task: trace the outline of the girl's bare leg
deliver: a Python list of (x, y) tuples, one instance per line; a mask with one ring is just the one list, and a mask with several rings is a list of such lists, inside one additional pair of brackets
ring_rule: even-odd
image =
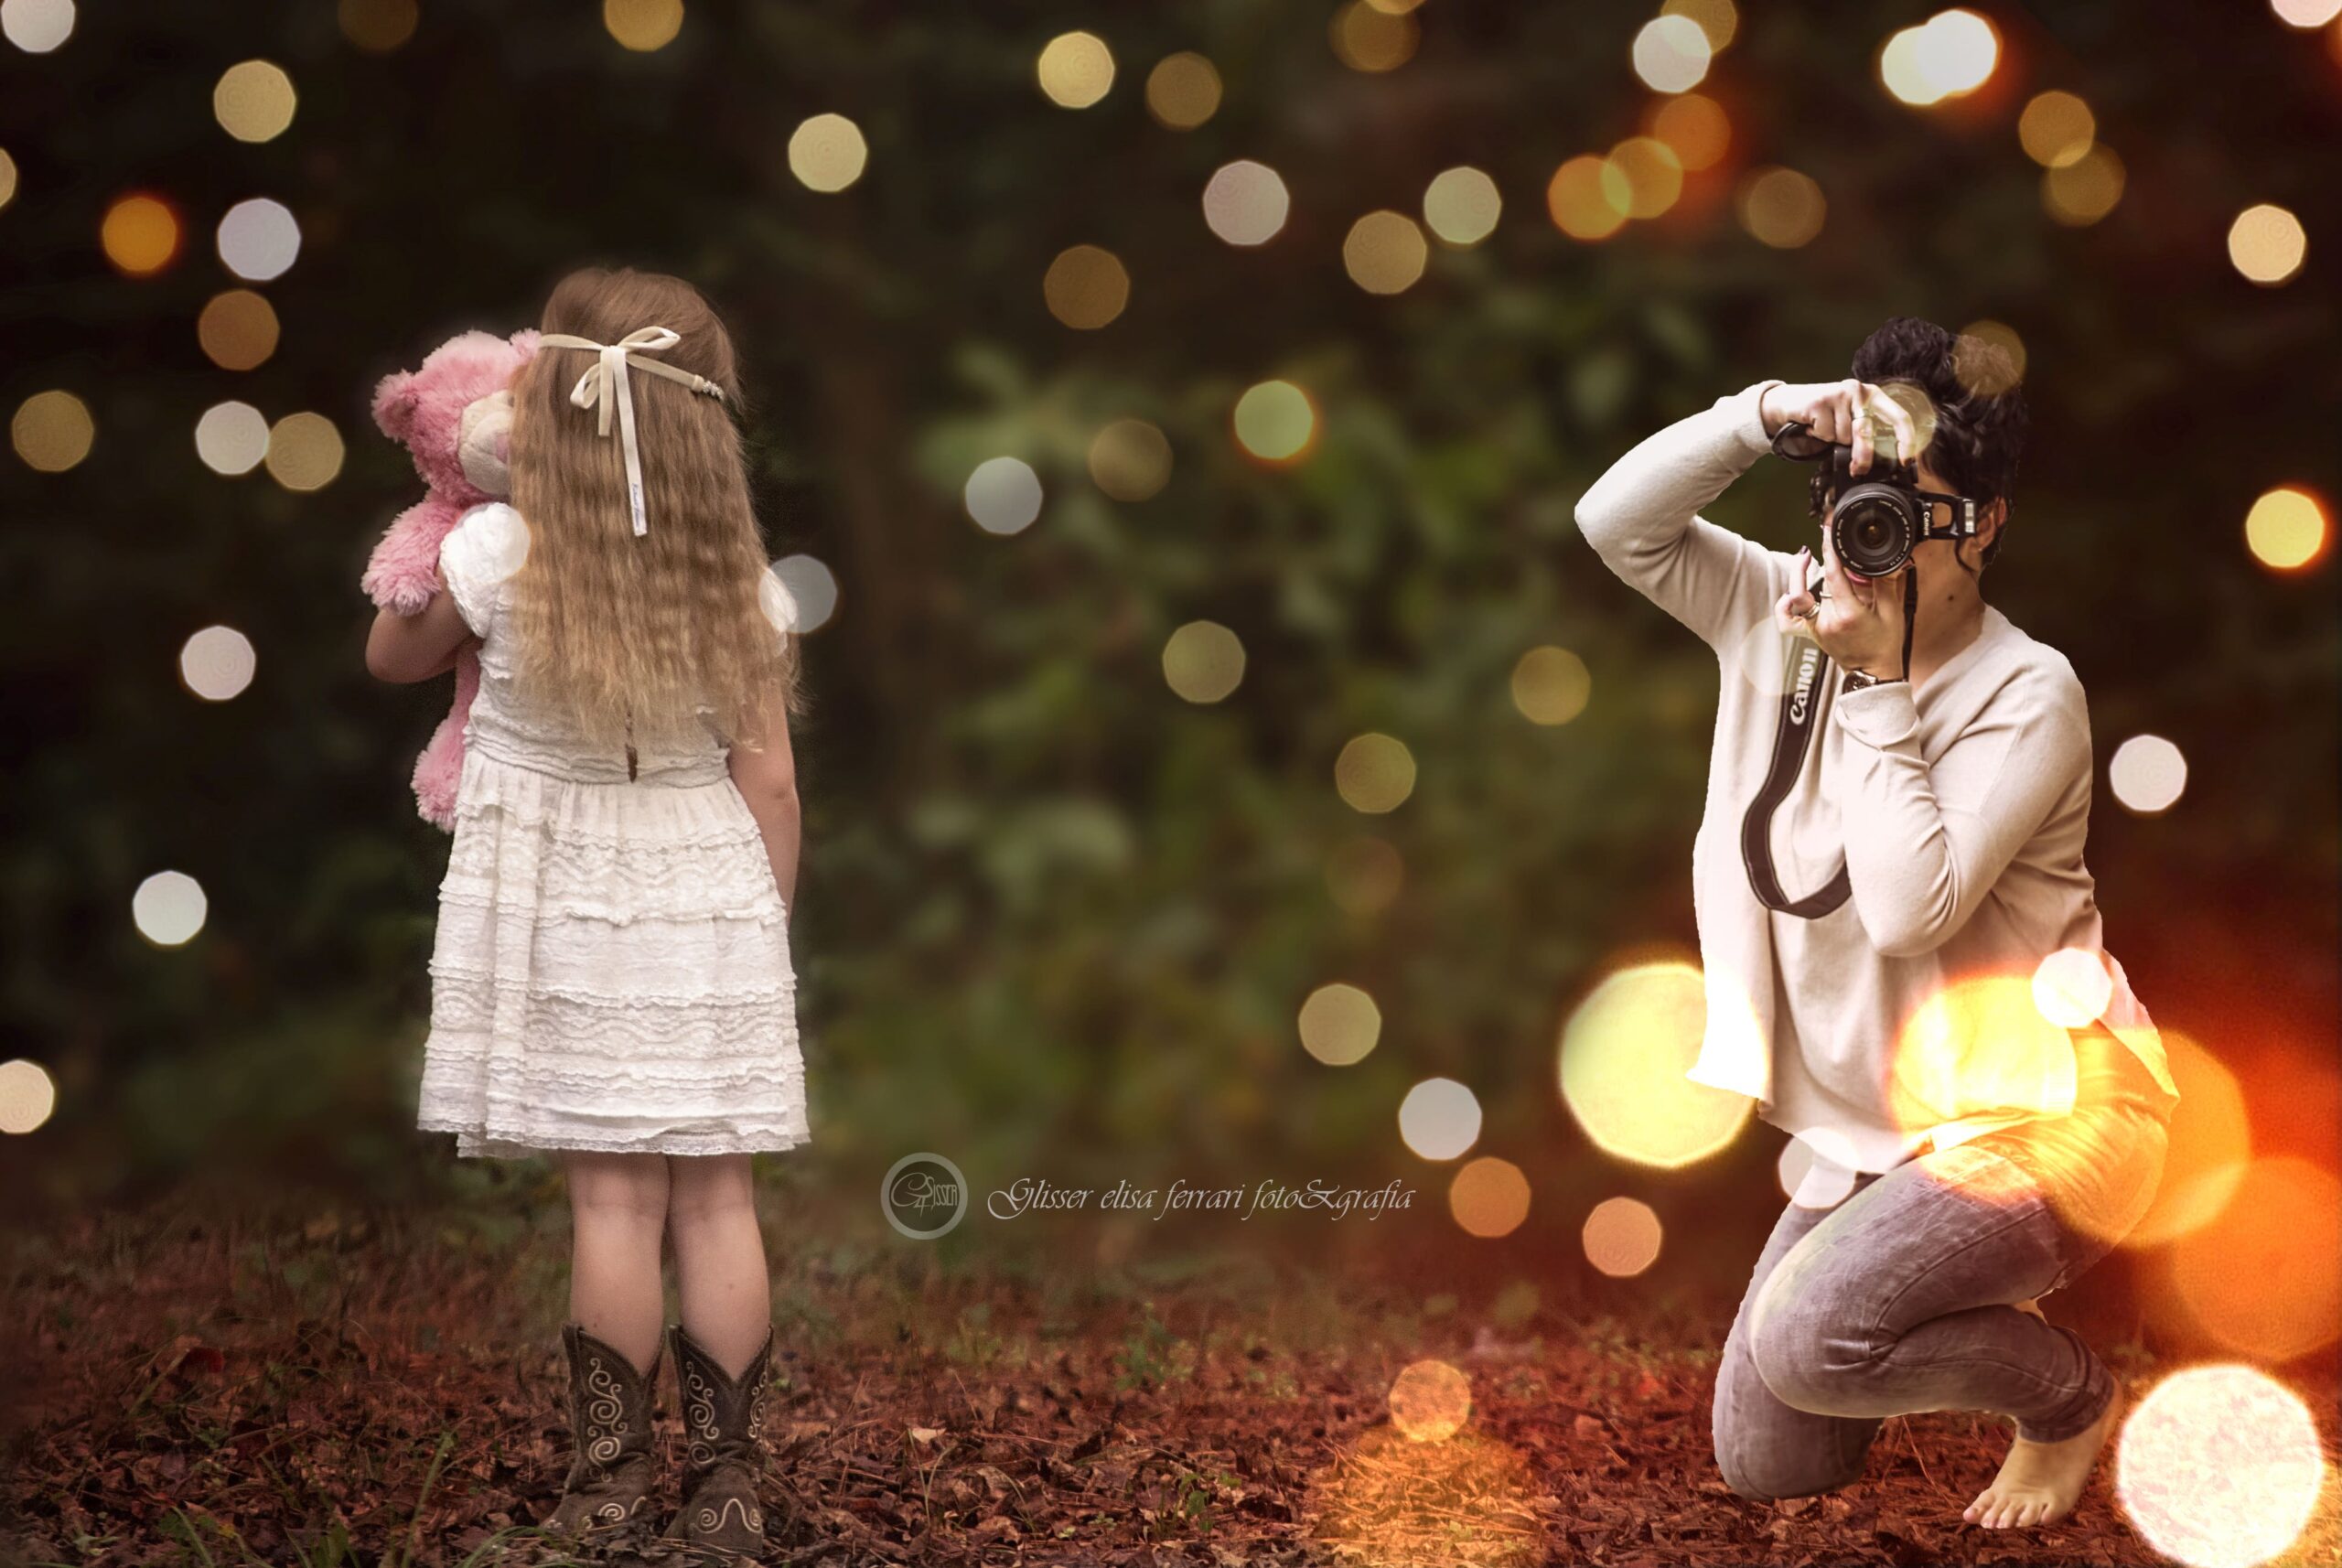
[(649, 1369), (661, 1340), (664, 1311), (661, 1246), (670, 1197), (667, 1155), (564, 1150), (561, 1163), (566, 1174), (573, 1214), (573, 1264), (569, 1314), (585, 1330), (627, 1356), (639, 1372)]
[(676, 1264), (682, 1324), (686, 1334), (717, 1361), (727, 1376), (737, 1376), (764, 1343), (771, 1327), (772, 1301), (765, 1252), (755, 1206), (749, 1155), (669, 1155), (668, 1220)]

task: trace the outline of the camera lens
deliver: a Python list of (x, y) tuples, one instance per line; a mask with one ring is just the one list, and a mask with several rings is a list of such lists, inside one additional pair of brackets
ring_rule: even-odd
[(1869, 578), (1886, 575), (1907, 562), (1918, 533), (1917, 518), (1910, 499), (1901, 492), (1885, 484), (1855, 486), (1841, 497), (1832, 515), (1832, 541), (1842, 565)]

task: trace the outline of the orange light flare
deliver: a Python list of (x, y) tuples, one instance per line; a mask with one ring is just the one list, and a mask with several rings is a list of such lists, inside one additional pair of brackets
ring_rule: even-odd
[(1359, 1568), (1418, 1568), (1429, 1563), (1467, 1564), (1474, 1568), (1525, 1568), (1547, 1559), (1548, 1542), (1537, 1505), (1538, 1491), (1520, 1454), (1477, 1430), (1464, 1430), (1441, 1442), (1411, 1441), (1395, 1422), (1392, 1426), (1375, 1426), (1311, 1476), (1302, 1510), (1311, 1539)]
[(2342, 1184), (2330, 1170), (2295, 1155), (2274, 1155), (2251, 1161), (2218, 1218), (2172, 1243), (2162, 1276), (2171, 1296), (2205, 1339), (2262, 1363), (2278, 1364), (2323, 1349), (2342, 1335)]
[[(2113, 1487), (2121, 1509), (2146, 1542), (2159, 1553), (2191, 1568), (2244, 1568), (2291, 1553), (2335, 1481), (2315, 1419), (2303, 1399), (2286, 1385), (2252, 1366), (2218, 1363), (2187, 1368), (2165, 1377), (2123, 1416), (2113, 1463)], [(2289, 1559), (2299, 1562), (2331, 1560), (2326, 1551), (2312, 1551)]]
[(2164, 1170), (2151, 1207), (2121, 1243), (2133, 1250), (2162, 1246), (2217, 1221), (2232, 1201), (2253, 1155), (2254, 1132), (2243, 1090), (2236, 1075), (2211, 1051), (2183, 1032), (2166, 1029), (2159, 1035), (2180, 1100), (2172, 1113)]
[[(1588, 1139), (1613, 1157), (1659, 1168), (1685, 1168), (1720, 1153), (1736, 1141), (1754, 1112), (1754, 1101), (1686, 1077), (1697, 1062), (1709, 1027), (1709, 992), (1703, 971), (1689, 961), (1621, 962), (1596, 983), (1573, 1008), (1563, 1024), (1558, 1051), (1558, 1085), (1564, 1104)], [(1729, 1000), (1721, 1029), (1746, 1039), (1756, 1033), (1756, 1021), (1746, 1002)]]

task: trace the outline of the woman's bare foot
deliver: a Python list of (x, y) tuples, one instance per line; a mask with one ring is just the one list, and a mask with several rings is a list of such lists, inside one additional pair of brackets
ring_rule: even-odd
[(2089, 1429), (2060, 1442), (2038, 1443), (2016, 1436), (1995, 1478), (1963, 1512), (1963, 1520), (1992, 1529), (2044, 1524), (2060, 1520), (2073, 1509), (2100, 1450), (2117, 1423), (2123, 1401), (2119, 1385), (2103, 1413)]

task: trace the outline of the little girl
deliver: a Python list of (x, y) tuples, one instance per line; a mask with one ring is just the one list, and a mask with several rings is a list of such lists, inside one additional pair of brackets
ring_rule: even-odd
[[(371, 628), (369, 667), (388, 681), (419, 681), (446, 669), (467, 638), (478, 638), (482, 683), (468, 719), (451, 860), (441, 891), (418, 1125), (456, 1134), (457, 1155), (515, 1158), (550, 1151), (566, 1172), (575, 1238), (566, 1350), (575, 1455), (548, 1530), (576, 1538), (634, 1521), (657, 1481), (651, 1439), (656, 1371), (672, 1342), (689, 1447), (671, 1539), (752, 1556), (763, 1544), (760, 1435), (773, 1338), (770, 1295), (749, 1156), (794, 1147), (809, 1138), (787, 932), (799, 848), (799, 809), (787, 724), (795, 692), (794, 609), (768, 565), (731, 413), (739, 399), (735, 348), (709, 305), (687, 284), (658, 274), (586, 270), (562, 280), (544, 309), (540, 353), (516, 377), (510, 442), (511, 502), (477, 507), (444, 540), (439, 568), (447, 591), (410, 618), (383, 610)], [(662, 1342), (661, 1233), (672, 1239), (682, 1318)]]

